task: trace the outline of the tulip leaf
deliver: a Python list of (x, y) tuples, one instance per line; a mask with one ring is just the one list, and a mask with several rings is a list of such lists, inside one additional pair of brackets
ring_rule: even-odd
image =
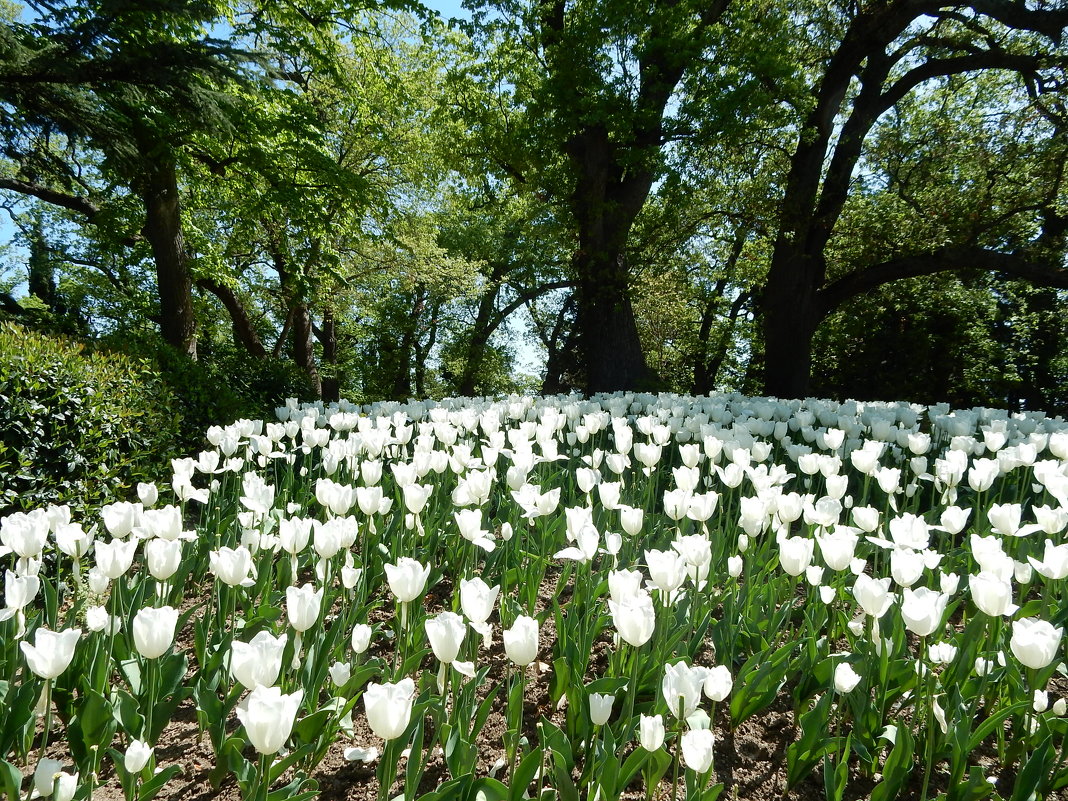
[(552, 750), (554, 784), (558, 794), (560, 801), (580, 801), (580, 796), (572, 778), (568, 761), (562, 753)]
[(883, 769), (883, 780), (873, 788), (870, 801), (891, 801), (897, 797), (913, 767), (913, 758), (915, 750), (915, 739), (907, 725), (898, 724), (895, 745), (886, 759)]
[(1019, 713), (1025, 712), (1031, 708), (1032, 701), (1024, 700), (1000, 710), (987, 719), (975, 729), (968, 744), (967, 752), (971, 752), (977, 749), (982, 742), (995, 731), (1001, 727), (1005, 720)]
[(827, 734), (833, 693), (826, 691), (814, 707), (800, 716), (801, 737), (796, 741), (787, 747), (787, 776), (788, 788), (792, 789), (805, 779), (826, 755), (835, 749), (835, 743)]
[(269, 771), (269, 783), (273, 784), (281, 776), (291, 767), (295, 765), (314, 751), (314, 746), (311, 744), (305, 744), (286, 755), (284, 759), (273, 761), (270, 766)]
[(142, 730), (145, 722), (136, 699), (124, 689), (117, 688), (112, 690), (112, 713), (124, 733), (132, 738), (137, 737)]
[(526, 795), (528, 789), (542, 763), (543, 753), (542, 749), (534, 749), (529, 753), (525, 755), (511, 776), (511, 785), (509, 789), (508, 801), (522, 801)]
[(3, 791), (5, 799), (17, 799), (21, 798), (21, 785), (24, 778), (18, 768), (5, 760), (0, 759), (0, 787)]
[(69, 725), (67, 740), (76, 761), (80, 764), (87, 759), (94, 747), (98, 748), (110, 743), (118, 726), (110, 704), (99, 691), (91, 690), (86, 696), (78, 712)]
[(147, 780), (142, 782), (138, 790), (137, 797), (138, 801), (151, 801), (165, 786), (172, 778), (181, 772), (181, 765), (173, 764), (161, 770), (153, 775)]
[[(418, 717), (409, 741), (411, 747), (405, 770), (405, 798), (411, 798), (417, 792), (424, 770), (429, 753), (428, 749), (424, 748), (424, 717)], [(420, 715), (418, 708), (413, 711), (414, 715)]]
[(318, 781), (299, 775), (288, 784), (269, 793), (267, 797), (268, 801), (309, 801), (319, 795)]
[(475, 780), (470, 788), (469, 792), (474, 794), (474, 797), (482, 799), (486, 801), (507, 801), (509, 796), (508, 789), (502, 782), (490, 777), (482, 777)]
[(754, 654), (742, 668), (735, 683), (731, 701), (731, 717), (736, 726), (758, 712), (770, 706), (776, 699), (790, 669), (790, 658), (797, 645), (795, 641), (781, 647), (768, 657), (761, 653)]
[(1010, 801), (1024, 801), (1045, 795), (1041, 791), (1051, 768), (1056, 755), (1053, 746), (1053, 740), (1052, 735), (1047, 735), (1041, 743), (1030, 755), (1017, 777)]
[(0, 755), (5, 755), (9, 753), (14, 743), (21, 739), (23, 733), (35, 720), (35, 710), (38, 699), (42, 691), (42, 684), (35, 679), (24, 681), (13, 693), (9, 692), (4, 705), (4, 713), (0, 718)]
[(322, 733), (329, 720), (334, 713), (333, 709), (325, 708), (302, 718), (294, 724), (293, 733), (296, 740), (301, 743), (314, 743)]
[(142, 689), (142, 675), (139, 660), (136, 658), (130, 658), (119, 661), (119, 669), (129, 688), (131, 693), (135, 696), (140, 696)]
[(466, 774), (443, 783), (435, 790), (418, 797), (415, 801), (459, 801), (470, 797), (473, 774)]
[(967, 784), (962, 781), (950, 785), (946, 797), (948, 801), (982, 801), (992, 795), (994, 791), (994, 786), (984, 774), (980, 766), (973, 766), (969, 773), (969, 778)]

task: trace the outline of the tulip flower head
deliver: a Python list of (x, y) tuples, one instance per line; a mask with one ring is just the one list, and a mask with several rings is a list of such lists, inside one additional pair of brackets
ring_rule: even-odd
[(683, 759), (685, 766), (699, 774), (707, 773), (711, 768), (713, 763), (713, 749), (715, 738), (713, 732), (707, 729), (694, 729), (682, 735), (681, 744)]
[(615, 700), (614, 696), (609, 694), (591, 693), (589, 697), (590, 714), (592, 723), (598, 726), (606, 724), (611, 716), (612, 708)]
[(1052, 663), (1057, 655), (1064, 629), (1055, 627), (1047, 621), (1036, 618), (1025, 618), (1013, 621), (1010, 648), (1015, 657), (1028, 668), (1041, 669)]
[(132, 626), (135, 647), (141, 656), (148, 659), (154, 659), (160, 657), (170, 648), (174, 638), (179, 615), (178, 610), (167, 605), (159, 608), (147, 607), (142, 609), (135, 615)]
[(903, 590), (901, 606), (902, 619), (909, 630), (921, 637), (927, 636), (935, 632), (941, 624), (950, 596), (922, 587), (914, 591), (908, 588)]
[(147, 765), (153, 753), (154, 749), (145, 742), (135, 739), (130, 743), (125, 752), (123, 761), (124, 767), (128, 773), (137, 774), (141, 772)]
[(425, 630), (433, 652), (436, 658), (444, 664), (450, 664), (456, 659), (466, 631), (466, 626), (462, 617), (452, 612), (443, 612), (432, 618), (427, 618), (425, 622)]
[(55, 632), (40, 627), (34, 631), (34, 645), (24, 641), (19, 644), (32, 673), (45, 680), (55, 679), (65, 671), (73, 659), (75, 648), (81, 637), (81, 629), (67, 629), (60, 632)]
[(651, 596), (642, 589), (618, 601), (610, 599), (608, 603), (614, 624), (621, 639), (637, 649), (650, 640), (655, 627), (655, 612)]
[(269, 755), (277, 753), (283, 746), (290, 736), (304, 691), (300, 689), (291, 694), (283, 694), (278, 687), (256, 686), (238, 706), (237, 715), (245, 729), (247, 737), (259, 753)]
[(639, 741), (642, 748), (648, 751), (656, 751), (663, 745), (665, 738), (665, 728), (662, 716), (658, 714), (653, 716), (641, 714), (639, 725)]
[(400, 737), (406, 730), (410, 721), (412, 703), (415, 693), (415, 683), (408, 677), (399, 682), (382, 684), (372, 683), (367, 686), (363, 696), (368, 723), (376, 735), (387, 741)]
[(283, 652), (288, 638), (284, 633), (275, 638), (267, 631), (259, 631), (248, 644), (235, 640), (231, 647), (230, 671), (233, 678), (246, 688), (251, 690), (259, 686), (273, 686), (277, 680), (281, 669)]
[(286, 589), (286, 612), (289, 623), (297, 632), (302, 633), (311, 628), (318, 619), (321, 607), (324, 590), (320, 588), (316, 591), (311, 583), (307, 583), (298, 588), (291, 586)]
[(396, 564), (385, 564), (385, 570), (388, 584), (396, 599), (403, 604), (413, 601), (423, 593), (430, 571), (430, 566), (425, 566), (416, 560), (409, 557), (401, 557)]
[(539, 627), (537, 621), (532, 617), (521, 615), (515, 621), (512, 627), (503, 632), (504, 647), (507, 657), (516, 665), (524, 667), (533, 662), (537, 655), (538, 645)]

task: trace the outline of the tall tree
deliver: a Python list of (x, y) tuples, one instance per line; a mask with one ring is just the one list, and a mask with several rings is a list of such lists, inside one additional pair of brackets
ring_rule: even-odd
[(193, 312), (189, 258), (183, 235), (177, 172), (178, 152), (193, 131), (224, 125), (235, 104), (222, 87), (240, 78), (250, 56), (207, 34), (210, 26), (224, 20), (227, 6), (211, 0), (150, 0), (146, 2), (26, 2), (30, 21), (8, 20), (0, 29), (0, 129), (7, 145), (6, 155), (16, 166), (15, 174), (0, 178), (0, 187), (80, 212), (89, 222), (100, 215), (101, 208), (79, 189), (76, 166), (48, 151), (21, 149), (20, 143), (45, 144), (55, 137), (92, 147), (104, 155), (103, 171), (142, 199), (145, 235), (151, 247), (156, 267), (161, 334), (168, 343), (196, 358), (196, 324)]
[[(628, 259), (634, 226), (658, 180), (664, 176), (665, 154), (671, 143), (703, 127), (706, 135), (717, 135), (735, 118), (723, 107), (721, 116), (697, 121), (694, 110), (712, 87), (721, 88), (732, 101), (755, 91), (758, 84), (747, 77), (725, 90), (732, 81), (715, 69), (713, 57), (730, 33), (724, 19), (729, 2), (656, 1), (639, 4), (609, 0), (584, 2), (504, 0), (493, 4), (496, 14), (480, 16), (485, 44), (496, 48), (486, 73), (515, 87), (513, 96), (526, 101), (523, 113), (509, 122), (522, 136), (506, 136), (495, 160), (507, 177), (566, 204), (573, 245), (570, 267), (575, 286), (577, 339), (588, 391), (655, 386), (659, 381), (645, 360), (632, 307), (632, 271)], [(744, 47), (743, 59), (753, 53)]]
[[(807, 111), (797, 136), (782, 201), (779, 223), (762, 302), (765, 355), (765, 388), (768, 393), (790, 397), (807, 393), (813, 336), (819, 321), (845, 299), (891, 280), (939, 271), (975, 267), (1001, 271), (1064, 285), (1068, 278), (1062, 269), (1065, 219), (1056, 209), (1059, 181), (1045, 187), (1046, 201), (1016, 208), (1010, 214), (1045, 215), (1045, 227), (1034, 240), (1009, 247), (967, 233), (924, 250), (899, 241), (896, 255), (843, 270), (828, 262), (829, 247), (858, 180), (858, 170), (872, 169), (864, 160), (866, 140), (879, 120), (916, 91), (936, 81), (994, 70), (1015, 75), (1016, 94), (999, 98), (1004, 107), (1042, 101), (1041, 95), (1053, 86), (1048, 73), (1065, 65), (1062, 35), (1068, 23), (1068, 8), (1036, 9), (1005, 0), (981, 0), (960, 5), (929, 0), (888, 0), (872, 4), (840, 3), (824, 16), (823, 34), (832, 45), (812, 79)], [(1052, 134), (1062, 139), (1063, 128)]]

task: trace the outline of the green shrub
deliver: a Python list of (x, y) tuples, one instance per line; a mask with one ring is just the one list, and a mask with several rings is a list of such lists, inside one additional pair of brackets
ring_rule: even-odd
[(131, 353), (142, 354), (157, 366), (160, 378), (171, 392), (182, 414), (177, 448), (183, 453), (194, 453), (205, 447), (205, 432), (211, 425), (224, 425), (243, 417), (256, 419), (273, 416), (273, 408), (283, 405), (287, 397), (310, 398), (312, 393), (306, 376), (290, 362), (274, 359), (257, 359), (233, 349), (202, 350), (199, 361), (194, 361), (178, 351), (162, 343), (142, 343)]
[(182, 420), (172, 393), (148, 362), (120, 354), (92, 350), (72, 340), (35, 333), (13, 323), (0, 323), (0, 515), (53, 502), (63, 502), (81, 508), (131, 496), (136, 482), (157, 479), (174, 451)]

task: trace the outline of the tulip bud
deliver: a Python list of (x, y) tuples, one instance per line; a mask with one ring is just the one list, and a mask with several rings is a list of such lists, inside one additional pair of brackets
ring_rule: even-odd
[(425, 630), (435, 657), (444, 664), (452, 663), (456, 659), (466, 631), (466, 627), (463, 618), (459, 615), (452, 612), (443, 612), (435, 617), (427, 619), (424, 624)]
[(372, 628), (366, 624), (358, 624), (353, 627), (351, 638), (351, 644), (354, 653), (358, 655), (363, 653), (368, 649), (372, 633)]
[(524, 667), (534, 661), (537, 654), (539, 629), (537, 621), (533, 618), (528, 616), (519, 616), (515, 621), (512, 627), (503, 632), (504, 645), (507, 657), (518, 666)]
[(266, 631), (259, 631), (248, 644), (235, 640), (231, 647), (230, 672), (234, 679), (250, 690), (258, 686), (274, 686), (281, 669), (283, 652), (288, 638), (285, 634), (275, 637)]
[(713, 749), (715, 738), (711, 730), (705, 729), (687, 731), (682, 737), (681, 744), (684, 764), (690, 769), (699, 774), (707, 773), (713, 764)]
[(256, 686), (237, 708), (237, 716), (244, 727), (249, 740), (259, 753), (269, 755), (277, 753), (283, 746), (291, 733), (304, 691), (300, 689), (291, 694), (283, 694), (278, 687)]
[(1010, 648), (1018, 660), (1027, 667), (1040, 670), (1050, 664), (1056, 656), (1063, 632), (1062, 628), (1052, 626), (1048, 621), (1035, 618), (1026, 618), (1013, 621)]
[(615, 696), (607, 694), (592, 693), (589, 698), (590, 712), (591, 720), (594, 725), (604, 725), (610, 718)]
[(134, 618), (132, 626), (135, 647), (141, 656), (148, 659), (154, 659), (160, 657), (170, 648), (174, 638), (179, 615), (178, 610), (168, 606), (157, 608), (147, 607), (138, 611)]
[(665, 737), (665, 729), (662, 716), (658, 714), (653, 716), (648, 716), (641, 713), (639, 728), (639, 741), (642, 748), (648, 751), (654, 751), (659, 749), (663, 744)]
[(848, 662), (839, 662), (834, 669), (833, 682), (835, 691), (844, 694), (851, 692), (859, 684), (861, 677), (852, 667)]
[(34, 631), (34, 645), (22, 640), (20, 645), (31, 671), (40, 678), (48, 680), (54, 679), (64, 672), (72, 661), (75, 648), (81, 637), (81, 629), (67, 629), (57, 633), (40, 627)]
[(415, 683), (408, 677), (395, 684), (388, 683), (384, 684), (370, 683), (364, 693), (364, 701), (368, 724), (376, 735), (388, 741), (400, 737), (407, 728), (410, 721), (412, 701), (415, 694)]
[(152, 755), (154, 749), (145, 742), (135, 739), (130, 743), (125, 752), (124, 757), (124, 766), (127, 772), (133, 774), (140, 773), (148, 763)]

